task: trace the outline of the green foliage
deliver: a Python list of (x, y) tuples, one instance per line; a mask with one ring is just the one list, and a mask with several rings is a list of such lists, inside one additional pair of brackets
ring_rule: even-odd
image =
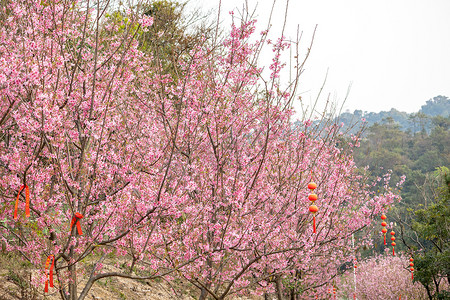
[[(143, 8), (144, 14), (153, 17), (154, 21), (153, 25), (148, 28), (148, 31), (142, 32), (139, 37), (141, 51), (142, 50), (149, 53), (154, 57), (154, 62), (158, 64), (162, 69), (163, 74), (169, 73), (175, 80), (181, 76), (180, 71), (177, 67), (180, 61), (187, 57), (191, 50), (205, 42), (212, 31), (212, 27), (204, 24), (199, 24), (200, 16), (195, 13), (190, 14), (188, 18), (185, 13), (185, 4), (176, 1), (164, 0), (155, 0)], [(198, 26), (191, 26), (197, 22)], [(190, 29), (188, 30), (188, 24)]]
[[(432, 299), (447, 299), (450, 295), (447, 290), (450, 284), (450, 170), (446, 167), (442, 167), (434, 172), (432, 180), (426, 185), (423, 194), (427, 198), (426, 206), (422, 205), (420, 209), (416, 209), (411, 223), (411, 228), (413, 232), (413, 236), (410, 240), (418, 245), (410, 244), (410, 250), (419, 249), (414, 251), (415, 275), (415, 280), (421, 283), (427, 290)], [(448, 287), (443, 289), (443, 286)]]

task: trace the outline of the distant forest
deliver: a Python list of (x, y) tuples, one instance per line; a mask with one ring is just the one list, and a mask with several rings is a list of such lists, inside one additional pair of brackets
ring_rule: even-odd
[[(399, 129), (405, 132), (415, 133), (425, 131), (429, 133), (434, 126), (433, 121), (433, 117), (440, 116), (447, 118), (450, 114), (450, 99), (444, 96), (437, 96), (425, 102), (425, 103), (417, 113), (408, 114), (408, 113), (399, 111), (393, 108), (389, 111), (382, 111), (378, 113), (372, 112), (364, 112), (361, 110), (355, 110), (353, 113), (347, 112), (342, 113), (339, 117), (339, 121), (344, 123), (344, 128), (358, 120), (365, 119), (366, 125), (369, 127), (375, 124), (385, 124), (394, 122), (399, 125)], [(350, 131), (355, 132), (356, 128)]]

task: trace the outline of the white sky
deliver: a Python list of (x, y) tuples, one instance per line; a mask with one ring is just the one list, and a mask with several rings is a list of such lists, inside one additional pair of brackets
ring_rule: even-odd
[[(288, 14), (286, 36), (295, 38), (298, 23), (303, 34), (301, 58), (305, 54), (316, 23), (318, 28), (310, 57), (307, 62), (299, 90), (306, 105), (316, 97), (328, 70), (328, 77), (321, 102), (329, 95), (332, 100), (342, 103), (346, 95), (348, 87), (352, 84), (350, 94), (344, 106), (352, 112), (356, 109), (377, 112), (393, 108), (408, 112), (417, 112), (427, 99), (440, 95), (450, 97), (450, 0), (290, 0)], [(272, 0), (248, 0), (249, 7), (256, 10), (258, 22), (258, 34), (267, 23), (268, 14), (272, 6)], [(272, 33), (274, 38), (280, 34), (284, 18), (285, 0), (277, 0), (275, 12), (271, 22), (273, 26)], [(221, 18), (224, 25), (230, 22), (229, 11), (241, 7), (245, 0), (222, 0), (222, 11)], [(219, 8), (219, 0), (191, 0), (190, 5), (200, 7), (205, 11)]]

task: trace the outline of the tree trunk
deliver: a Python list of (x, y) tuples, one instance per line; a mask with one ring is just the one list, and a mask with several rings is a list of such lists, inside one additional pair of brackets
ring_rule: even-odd
[(206, 300), (206, 298), (208, 294), (208, 293), (205, 288), (203, 288), (201, 289), (201, 293), (199, 299), (200, 300)]
[[(69, 274), (69, 284), (68, 282), (69, 290), (69, 299), (72, 300), (77, 300), (77, 285), (76, 268), (76, 264), (74, 264), (68, 267)], [(73, 258), (74, 254), (74, 250), (73, 252), (74, 247), (72, 245), (70, 249), (69, 256), (71, 258)]]
[(276, 281), (276, 287), (277, 299), (279, 300), (283, 300), (282, 289), (281, 276), (277, 276)]
[(427, 294), (429, 298), (429, 300), (433, 300), (433, 296), (432, 298), (431, 292), (429, 288), (429, 285), (425, 285), (425, 286), (427, 293)]
[(295, 290), (296, 289), (292, 288), (290, 290), (290, 300), (296, 300), (296, 295)]

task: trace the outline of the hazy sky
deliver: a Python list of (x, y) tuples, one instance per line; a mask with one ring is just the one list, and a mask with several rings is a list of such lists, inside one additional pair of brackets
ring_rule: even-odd
[[(306, 64), (299, 91), (306, 104), (316, 97), (328, 70), (328, 77), (321, 102), (329, 95), (331, 99), (342, 103), (350, 83), (352, 87), (344, 108), (352, 111), (356, 109), (376, 112), (393, 108), (408, 112), (418, 111), (425, 101), (437, 95), (450, 96), (450, 0), (379, 0), (375, 1), (359, 0), (290, 0), (288, 14), (286, 36), (295, 38), (298, 23), (303, 32), (301, 56), (305, 56), (316, 23), (318, 27), (311, 54)], [(258, 17), (259, 31), (267, 22), (269, 12), (272, 6), (272, 0), (248, 0), (249, 7), (255, 8)], [(285, 1), (278, 0), (272, 22), (274, 35), (279, 34), (284, 19)], [(230, 22), (228, 11), (241, 7), (245, 0), (222, 0), (222, 18), (224, 26)], [(191, 0), (191, 5), (202, 6), (204, 10), (219, 8), (219, 0)]]

